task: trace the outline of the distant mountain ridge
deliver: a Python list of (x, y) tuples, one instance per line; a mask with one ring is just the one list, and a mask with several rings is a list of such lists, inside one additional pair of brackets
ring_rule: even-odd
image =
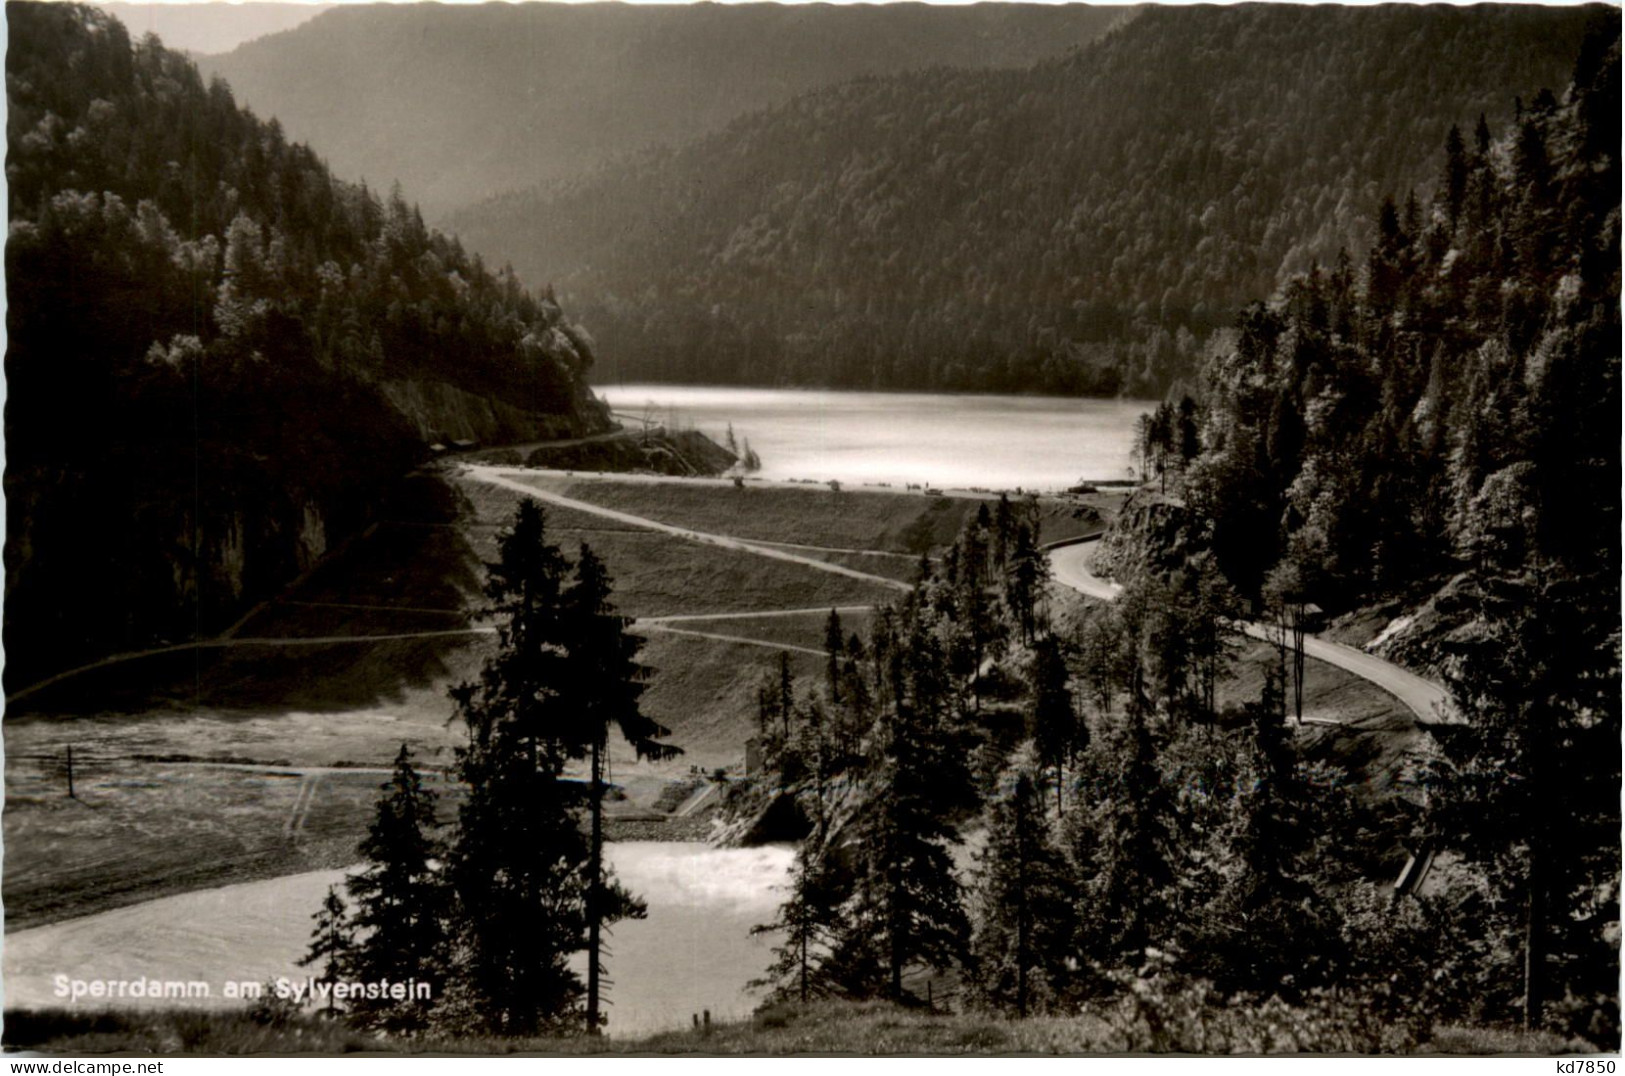
[(733, 5), (513, 4), (344, 4), (288, 32), (274, 34), (200, 61), (205, 73), (227, 78), (238, 98), (261, 115), (276, 116), (292, 137), (320, 146), (337, 175), (385, 187), (399, 179), (432, 216), (493, 195), (577, 175), (586, 166), (652, 145), (679, 143), (719, 128), (738, 115), (847, 78), (944, 65), (971, 67), (1023, 66), (1088, 42), (1134, 11), (1123, 7), (981, 4), (947, 7), (914, 3), (852, 6), (755, 4)]
[(289, 29), (329, 8), (330, 4), (274, 2), (270, 0), (237, 0), (231, 3), (205, 2), (173, 3), (133, 2), (129, 0), (102, 0), (94, 5), (117, 18), (127, 27), (132, 38), (138, 40), (149, 32), (157, 34), (170, 48), (194, 54), (222, 53), (257, 37)]
[(1449, 126), (1509, 120), (1516, 94), (1565, 83), (1589, 18), (1601, 8), (1236, 5), (1232, 7), (1150, 8), (1076, 54), (1021, 70), (935, 69), (849, 81), (737, 119), (725, 131), (679, 148), (619, 161), (562, 192), (515, 193), (455, 215), (448, 222), (468, 244), (534, 283), (554, 282), (602, 343), (608, 374), (632, 379), (1084, 393), (1156, 393), (1194, 370), (1204, 338), (1291, 273), (1365, 244), (1383, 191), (1430, 187)]

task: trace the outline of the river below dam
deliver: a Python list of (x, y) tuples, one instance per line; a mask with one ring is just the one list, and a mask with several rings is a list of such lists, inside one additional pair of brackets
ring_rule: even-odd
[[(698, 429), (722, 443), (731, 431), (761, 457), (763, 478), (896, 486), (918, 484), (941, 488), (1055, 490), (1086, 481), (1121, 481), (1128, 477), (1136, 419), (1155, 405), (1144, 401), (687, 387), (663, 385), (616, 385), (598, 389), (628, 426), (642, 420)], [(296, 965), (309, 945), (313, 916), (329, 886), (342, 884), (345, 872), (329, 869), (184, 893), (6, 935), (3, 960), (6, 1007), (29, 1009), (70, 1005), (58, 986), (87, 983), (179, 982), (204, 984), (208, 996), (186, 999), (85, 997), (76, 1006), (93, 1008), (192, 1005), (216, 1009), (242, 1007), (243, 999), (227, 996), (227, 983), (259, 984), (280, 978), (302, 982), (316, 970)], [(694, 1015), (708, 1010), (718, 1021), (745, 1017), (762, 997), (746, 985), (766, 970), (776, 938), (750, 932), (775, 916), (794, 852), (786, 847), (727, 849), (696, 843), (654, 841), (613, 843), (608, 854), (618, 879), (648, 902), (647, 919), (617, 923), (608, 944), (608, 1033), (625, 1036), (688, 1026)]]
[[(308, 945), (313, 915), (330, 885), (342, 885), (345, 870), (310, 872), (180, 894), (4, 936), (5, 1007), (29, 1009), (71, 1006), (71, 999), (57, 996), (58, 984), (149, 980), (206, 983), (209, 996), (183, 1000), (83, 998), (74, 1006), (97, 1009), (192, 1006), (217, 1009), (245, 1006), (244, 1000), (226, 996), (230, 982), (261, 983), (283, 976), (298, 983), (318, 971), (296, 965)], [(617, 923), (609, 940), (609, 1034), (634, 1035), (687, 1026), (694, 1015), (709, 1009), (714, 1019), (746, 1018), (761, 997), (745, 985), (762, 974), (771, 959), (772, 936), (751, 936), (750, 929), (773, 918), (794, 853), (789, 847), (719, 848), (692, 842), (625, 842), (609, 845), (609, 858), (617, 878), (648, 902), (647, 919)]]
[(1139, 415), (1155, 409), (1154, 401), (1026, 396), (999, 396), (625, 384), (594, 387), (625, 423), (641, 419), (695, 428), (722, 443), (729, 427), (762, 458), (762, 478), (901, 485), (913, 483), (945, 488), (1057, 490), (1085, 481), (1119, 481), (1129, 478), (1134, 428)]

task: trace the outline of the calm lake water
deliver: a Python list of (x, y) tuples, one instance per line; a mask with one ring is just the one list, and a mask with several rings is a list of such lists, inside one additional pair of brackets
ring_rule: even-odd
[[(648, 918), (617, 924), (609, 941), (609, 1034), (634, 1035), (688, 1026), (693, 1014), (709, 1009), (715, 1019), (744, 1019), (761, 999), (744, 985), (762, 974), (771, 959), (772, 937), (751, 937), (750, 928), (773, 918), (794, 852), (786, 846), (729, 849), (688, 842), (614, 842), (607, 856), (619, 880), (648, 901)], [(183, 1004), (239, 1010), (246, 1002), (221, 998), (227, 980), (261, 983), (281, 976), (300, 983), (312, 972), (295, 964), (308, 946), (312, 914), (331, 885), (342, 885), (345, 872), (330, 869), (182, 894), (4, 936), (5, 1005), (28, 1009), (69, 1005), (69, 1001), (53, 996), (55, 975), (84, 980), (179, 980), (210, 982), (215, 996)], [(127, 1000), (111, 1003), (121, 1008), (151, 1007), (146, 1001)], [(79, 1006), (105, 1009), (109, 1001), (86, 998)]]
[(936, 487), (1051, 490), (1087, 481), (1127, 479), (1136, 417), (1156, 407), (1155, 402), (1048, 397), (886, 393), (630, 384), (594, 387), (623, 417), (649, 415), (668, 424), (691, 425), (721, 442), (729, 426), (762, 457), (762, 478), (837, 480), (848, 483), (928, 483)]

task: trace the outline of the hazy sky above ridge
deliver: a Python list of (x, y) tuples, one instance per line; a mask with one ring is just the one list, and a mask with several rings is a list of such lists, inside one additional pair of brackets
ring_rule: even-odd
[(96, 5), (106, 9), (126, 25), (133, 38), (138, 39), (149, 31), (157, 34), (167, 46), (199, 54), (224, 53), (249, 40), (295, 27), (334, 5), (325, 3), (134, 3), (116, 0)]

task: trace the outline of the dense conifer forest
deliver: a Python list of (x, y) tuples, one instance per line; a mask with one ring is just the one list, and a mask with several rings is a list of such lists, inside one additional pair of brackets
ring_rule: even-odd
[[(1503, 131), (1450, 129), (1433, 197), (1384, 202), (1366, 258), (1295, 278), (1279, 301), (1243, 312), (1233, 346), (1206, 370), (1201, 449), (1182, 471), (1190, 515), (1228, 577), (1247, 592), (1341, 610), (1387, 593), (1429, 599), (1440, 623), (1412, 659), (1440, 671), (1468, 728), (1441, 740), (1441, 753), (1418, 779), (1434, 791), (1418, 840), (1459, 850), (1482, 872), (1488, 888), (1455, 911), (1478, 930), (1479, 956), (1461, 970), (1487, 1010), (1520, 1006), (1526, 1021), (1617, 1020), (1620, 742), (1620, 112), (1618, 15), (1610, 12), (1584, 41), (1566, 93), (1537, 92)], [(1524, 962), (1518, 975), (1492, 969), (1511, 953)]]
[(606, 346), (606, 375), (650, 380), (1149, 395), (1194, 372), (1205, 340), (1249, 299), (1271, 293), (1283, 277), (1365, 243), (1382, 192), (1427, 188), (1448, 127), (1511, 115), (1510, 87), (1562, 84), (1589, 16), (1580, 8), (1318, 8), (1248, 5), (1219, 8), (1148, 8), (1095, 44), (1024, 70), (975, 71), (947, 67), (847, 82), (737, 120), (724, 132), (667, 152), (617, 162), (560, 193), (514, 194), (449, 218), (471, 248), (512, 263), (527, 282), (555, 282)]
[(604, 421), (581, 384), (592, 350), (551, 299), (527, 294), (512, 276), (489, 272), (454, 240), (429, 230), (398, 190), (387, 196), (335, 180), (314, 152), (238, 106), (223, 81), (204, 82), (191, 62), (151, 38), (133, 44), (118, 21), (84, 6), (21, 3), (8, 6), (8, 180), (9, 186), (7, 408), (7, 681), (12, 686), (84, 658), (212, 631), (300, 571), (363, 522), (378, 485), (405, 472), (443, 421), (445, 386), (510, 416), (512, 429), (581, 431)]
[[(1608, 17), (1585, 39), (1565, 93), (1536, 92), (1503, 131), (1450, 129), (1433, 194), (1383, 203), (1369, 252), (1296, 277), (1276, 300), (1244, 309), (1190, 396), (1147, 417), (1140, 440), (1148, 484), (1135, 497), (1165, 503), (1173, 530), (1118, 538), (1123, 595), (1068, 633), (1032, 601), (1018, 513), (983, 514), (867, 639), (835, 644), (826, 684), (764, 683), (760, 733), (773, 769), (758, 795), (795, 802), (805, 827), (768, 983), (783, 999), (954, 996), (1014, 1013), (1090, 1011), (1151, 1028), (1137, 1048), (1415, 1050), (1450, 1023), (1552, 1030), (1613, 1050), (1619, 1046), (1620, 480), (1619, 21)], [(1287, 627), (1315, 606), (1332, 615), (1394, 593), (1442, 608), (1429, 655), (1453, 699), (1387, 787), (1354, 777), (1344, 761), (1312, 759), (1292, 732), (1290, 692), (1303, 686)], [(1280, 625), (1279, 658), (1256, 702), (1216, 708), (1212, 688), (1235, 661), (1234, 621), (1252, 615)], [(1394, 887), (1404, 849), (1435, 864), (1426, 890)], [(949, 853), (968, 833), (982, 836), (968, 886), (953, 871)]]

